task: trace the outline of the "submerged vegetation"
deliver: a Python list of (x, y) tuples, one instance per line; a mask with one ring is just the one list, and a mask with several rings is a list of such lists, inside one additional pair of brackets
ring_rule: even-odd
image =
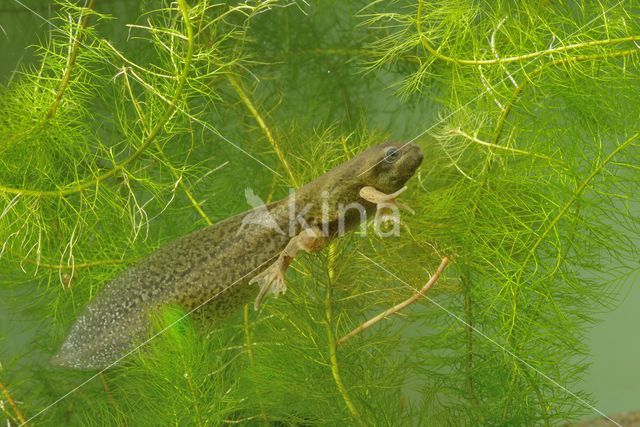
[[(638, 269), (640, 169), (640, 2), (564, 2), (520, 0), (354, 1), (211, 1), (143, 2), (119, 18), (110, 10), (116, 3), (60, 2), (51, 13), (47, 36), (34, 48), (38, 60), (20, 67), (0, 88), (0, 305), (7, 318), (0, 320), (0, 416), (11, 425), (217, 425), (222, 423), (304, 425), (418, 425), (552, 425), (595, 412), (597, 404), (578, 388), (585, 367), (583, 333), (598, 312), (611, 305), (628, 275)], [(46, 364), (82, 307), (107, 282), (132, 263), (172, 239), (250, 208), (245, 199), (246, 187), (266, 201), (278, 199), (370, 145), (386, 139), (416, 140), (425, 153), (425, 162), (402, 198), (417, 214), (404, 216), (401, 237), (386, 239), (351, 234), (314, 255), (301, 257), (287, 276), (289, 293), (215, 324), (168, 309), (157, 328), (174, 325), (122, 365), (98, 374), (57, 369)], [(445, 255), (452, 263), (425, 298), (344, 342), (338, 339), (366, 320), (408, 298), (427, 281)]]

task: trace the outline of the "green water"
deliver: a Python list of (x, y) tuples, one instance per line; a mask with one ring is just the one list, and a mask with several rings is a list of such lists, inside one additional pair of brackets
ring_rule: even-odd
[[(375, 129), (400, 140), (412, 139), (445, 114), (439, 109), (454, 97), (439, 92), (439, 87), (424, 89), (428, 96), (403, 99), (396, 94), (398, 76), (395, 69), (378, 70), (374, 78), (353, 69), (342, 54), (327, 56), (316, 62), (300, 59), (304, 71), (286, 74), (287, 93), (297, 93), (297, 100), (284, 97), (276, 102), (259, 84), (256, 93), (266, 99), (265, 104), (274, 108), (274, 121), (286, 116), (292, 122), (314, 123), (314, 114), (322, 114), (322, 124), (328, 127), (337, 120), (344, 127)], [(589, 365), (580, 383), (568, 386), (571, 391), (583, 390), (592, 396), (597, 409), (607, 414), (640, 409), (640, 340), (638, 335), (640, 296), (640, 269), (636, 269), (619, 287), (611, 308), (597, 315), (599, 322), (588, 328), (586, 335), (590, 354), (586, 357)], [(14, 380), (24, 388), (37, 383), (41, 394), (60, 395), (66, 390), (56, 386), (55, 379), (41, 380), (43, 366), (50, 350), (48, 346), (53, 322), (41, 318), (56, 294), (50, 287), (61, 286), (56, 273), (52, 273), (47, 281), (32, 283), (32, 271), (22, 273), (19, 266), (13, 264), (13, 271), (0, 273), (0, 281), (12, 283), (11, 287), (0, 286), (0, 362), (4, 371), (0, 370), (0, 377), (7, 386)], [(38, 14), (48, 19), (56, 13), (56, 7), (42, 7), (42, 1), (24, 2), (35, 9), (31, 11), (10, 0), (0, 8), (0, 81), (6, 83), (17, 78), (14, 71), (38, 65), (37, 57), (29, 47), (45, 39), (51, 28)], [(198, 160), (214, 158), (216, 166), (229, 157), (234, 174), (214, 183), (210, 193), (224, 196), (205, 207), (215, 220), (244, 208), (243, 189), (252, 185), (267, 195), (273, 186), (265, 171), (245, 160), (234, 162), (234, 150), (217, 138), (220, 149), (208, 147)], [(315, 3), (311, 18), (302, 13), (289, 15), (299, 20), (317, 18), (325, 39), (309, 49), (328, 47), (337, 51), (343, 48), (339, 32), (321, 26), (331, 24), (331, 6), (342, 12), (340, 20), (348, 21), (355, 8), (333, 4)], [(138, 12), (135, 2), (99, 2), (98, 9), (115, 16), (112, 26), (105, 24), (102, 36), (116, 43), (126, 43), (128, 30), (123, 24), (134, 22)], [(193, 230), (196, 216), (185, 209), (158, 223), (151, 222), (150, 240), (154, 243)], [(247, 140), (246, 128), (256, 129), (255, 124), (245, 117), (245, 122), (235, 122), (234, 109), (216, 112), (232, 120), (219, 126), (260, 155), (267, 151), (262, 142)], [(59, 309), (76, 310), (84, 304), (85, 294), (70, 294), (69, 301)], [(422, 174), (415, 186), (430, 191), (441, 190), (446, 184), (434, 189)], [(273, 72), (267, 67), (260, 76), (265, 81), (282, 77), (282, 72)], [(283, 18), (275, 30), (261, 20), (263, 34), (287, 27)], [(640, 217), (640, 206), (632, 201), (630, 209), (632, 219)], [(427, 155), (426, 162), (428, 166), (439, 160), (445, 163), (447, 158)], [(289, 102), (293, 105), (288, 111), (277, 110), (275, 106)], [(425, 328), (416, 327), (418, 337), (431, 327), (424, 318)], [(315, 305), (321, 308), (322, 294), (312, 296)], [(448, 69), (434, 64), (437, 73), (448, 73)], [(71, 378), (78, 384), (85, 378), (72, 373)], [(533, 105), (523, 116), (534, 115), (537, 106)], [(586, 408), (584, 419), (598, 414)], [(291, 55), (307, 55), (292, 48)], [(283, 188), (275, 189), (276, 195), (286, 194)], [(320, 311), (312, 314), (320, 320), (324, 314)], [(203, 200), (210, 197), (208, 190), (201, 194)], [(397, 68), (401, 70), (408, 64), (398, 63)], [(423, 148), (435, 143), (422, 141)], [(33, 374), (23, 375), (30, 370), (33, 359)], [(307, 104), (301, 101), (306, 97), (312, 100)], [(290, 43), (296, 44), (295, 33)], [(284, 60), (274, 56), (273, 62)], [(28, 397), (19, 397), (20, 404)], [(234, 107), (241, 109), (239, 101)], [(143, 253), (148, 248), (138, 248)], [(402, 260), (402, 253), (396, 255)]]
[(584, 381), (584, 388), (590, 392), (598, 403), (597, 408), (606, 413), (613, 413), (636, 410), (640, 404), (640, 372), (638, 365), (640, 358), (640, 341), (638, 337), (638, 325), (640, 321), (638, 311), (640, 303), (640, 275), (636, 274), (630, 278), (628, 290), (624, 291), (619, 306), (612, 311), (601, 315), (602, 321), (593, 327), (588, 334), (591, 353), (589, 360), (591, 364)]

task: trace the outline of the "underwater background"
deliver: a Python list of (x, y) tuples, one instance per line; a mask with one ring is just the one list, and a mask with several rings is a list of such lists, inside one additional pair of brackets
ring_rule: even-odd
[[(9, 425), (212, 425), (227, 423), (255, 425), (553, 425), (638, 409), (640, 399), (640, 342), (637, 338), (640, 260), (640, 96), (640, 2), (470, 1), (357, 1), (137, 2), (57, 2), (4, 1), (0, 8), (0, 416)], [(377, 142), (415, 140), (425, 152), (425, 161), (401, 198), (417, 212), (404, 215), (400, 238), (349, 235), (314, 256), (302, 256), (287, 275), (289, 291), (256, 314), (251, 306), (220, 323), (211, 324), (192, 315), (124, 364), (101, 374), (53, 368), (46, 363), (85, 304), (125, 267), (173, 239), (250, 208), (245, 191), (249, 189), (266, 201), (276, 200)], [(339, 346), (335, 340), (376, 314), (411, 296), (433, 273), (444, 255), (453, 261), (426, 299)], [(176, 322), (183, 312), (168, 310), (157, 328)]]

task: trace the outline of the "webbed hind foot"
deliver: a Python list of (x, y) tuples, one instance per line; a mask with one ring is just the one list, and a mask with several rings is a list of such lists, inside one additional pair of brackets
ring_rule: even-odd
[(249, 284), (258, 284), (260, 288), (259, 292), (254, 304), (254, 310), (258, 310), (263, 299), (268, 293), (272, 293), (275, 297), (286, 292), (286, 285), (284, 275), (288, 266), (284, 264), (284, 259), (279, 257), (277, 261), (271, 265), (265, 270), (250, 280)]
[(285, 248), (279, 255), (276, 261), (265, 270), (250, 280), (249, 284), (257, 283), (260, 287), (259, 292), (254, 304), (254, 310), (258, 310), (264, 297), (269, 293), (273, 293), (277, 296), (286, 291), (285, 274), (294, 257), (302, 250), (308, 252), (313, 252), (319, 250), (324, 245), (324, 238), (319, 228), (315, 227), (311, 227), (303, 230), (297, 235), (290, 240)]

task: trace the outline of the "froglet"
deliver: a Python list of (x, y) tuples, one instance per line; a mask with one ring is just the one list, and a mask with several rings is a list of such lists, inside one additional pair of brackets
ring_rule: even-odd
[(417, 144), (385, 142), (371, 147), (293, 192), (287, 198), (239, 214), (173, 241), (127, 269), (104, 287), (87, 306), (72, 326), (58, 353), (49, 360), (53, 365), (79, 369), (104, 369), (117, 363), (135, 348), (134, 344), (148, 335), (151, 325), (149, 314), (166, 304), (176, 304), (190, 311), (203, 308), (219, 317), (225, 316), (255, 298), (255, 309), (269, 292), (276, 295), (286, 290), (284, 275), (293, 258), (301, 251), (312, 252), (319, 250), (331, 240), (366, 220), (365, 215), (375, 215), (376, 221), (389, 215), (390, 208), (404, 207), (396, 199), (423, 160), (423, 153)]

